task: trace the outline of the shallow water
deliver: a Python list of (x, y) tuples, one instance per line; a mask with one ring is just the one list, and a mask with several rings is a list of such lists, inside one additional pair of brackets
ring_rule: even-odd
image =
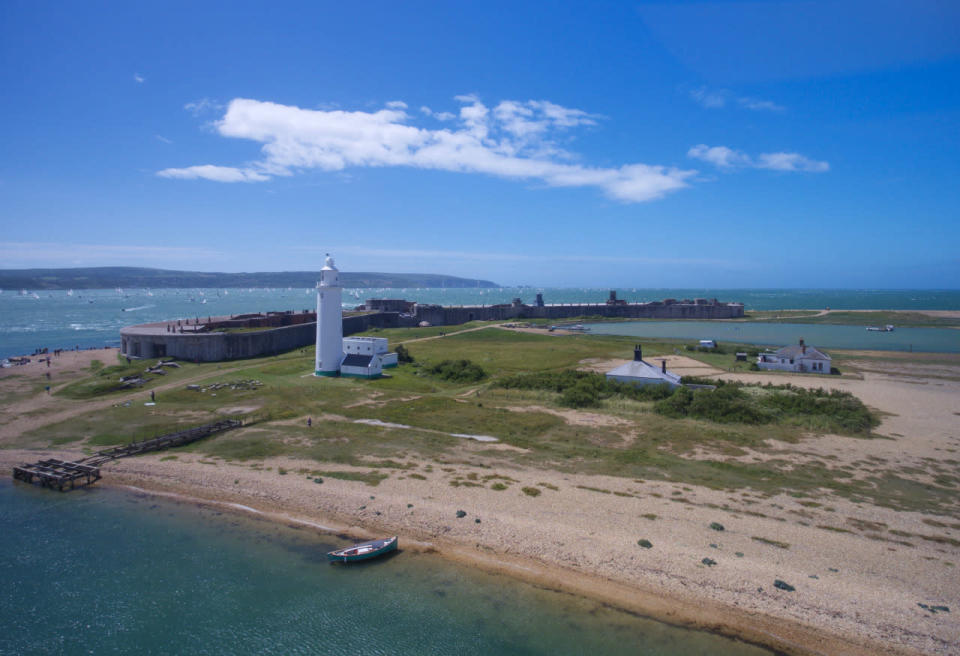
[(796, 343), (803, 338), (807, 344), (821, 348), (960, 353), (960, 330), (945, 328), (926, 328), (898, 327), (892, 332), (867, 331), (863, 326), (853, 326), (818, 324), (793, 324), (764, 322), (639, 321), (633, 322), (598, 323), (584, 324), (594, 334), (605, 334), (690, 340), (713, 339), (719, 342), (730, 342), (774, 346), (783, 346)]
[(704, 632), (676, 628), (569, 595), (556, 593), (446, 562), (437, 556), (405, 552), (360, 566), (328, 565), (324, 553), (345, 543), (333, 537), (183, 503), (105, 487), (58, 493), (4, 480), (0, 484), (0, 581), (0, 653), (90, 653), (213, 654), (609, 654), (755, 656), (772, 652)]

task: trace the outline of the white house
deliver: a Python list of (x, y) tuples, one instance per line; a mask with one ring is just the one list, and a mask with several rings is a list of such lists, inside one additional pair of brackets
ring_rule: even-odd
[(772, 353), (763, 353), (758, 356), (757, 364), (760, 369), (788, 371), (807, 373), (831, 373), (831, 357), (815, 348), (805, 344), (803, 339), (800, 339), (798, 344), (784, 347)]
[(380, 356), (375, 354), (369, 355), (365, 355), (354, 353), (349, 353), (344, 358), (340, 366), (340, 375), (344, 377), (373, 378), (379, 378), (382, 374), (382, 366)]
[(640, 345), (636, 345), (633, 360), (610, 371), (605, 374), (608, 380), (613, 380), (638, 386), (645, 385), (667, 384), (672, 388), (679, 387), (681, 377), (666, 370), (666, 361), (664, 360), (661, 367), (650, 364), (642, 360), (642, 353)]
[(398, 363), (398, 357), (396, 352), (388, 352), (388, 341), (386, 338), (374, 337), (347, 337), (343, 339), (343, 350), (345, 355), (355, 354), (366, 355), (378, 355), (384, 368), (396, 367)]

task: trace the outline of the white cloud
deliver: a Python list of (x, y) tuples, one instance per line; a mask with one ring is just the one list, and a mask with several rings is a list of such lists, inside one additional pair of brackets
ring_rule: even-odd
[(269, 180), (269, 176), (248, 168), (243, 169), (211, 165), (201, 165), (184, 168), (169, 168), (157, 172), (158, 176), (162, 177), (180, 179), (205, 179), (220, 182), (257, 182)]
[(172, 140), (161, 135), (158, 134), (154, 137), (158, 140), (166, 144), (173, 144)]
[[(502, 101), (492, 111), (475, 95), (456, 96), (461, 105), (456, 126), (440, 129), (420, 128), (410, 124), (412, 117), (395, 101), (378, 111), (315, 110), (248, 99), (233, 99), (215, 128), (222, 136), (252, 140), (262, 144), (262, 159), (243, 168), (208, 165), (164, 169), (157, 174), (169, 178), (199, 178), (227, 182), (252, 182), (312, 169), (339, 171), (348, 167), (374, 167), (397, 166), (492, 175), (510, 179), (536, 180), (553, 187), (598, 187), (612, 198), (627, 202), (648, 201), (685, 187), (695, 171), (638, 163), (609, 168), (596, 168), (559, 161), (565, 154), (552, 142), (551, 134), (579, 126), (596, 124), (596, 117), (581, 110), (567, 108), (545, 101)], [(420, 107), (423, 114), (438, 117), (430, 108)]]
[(691, 98), (704, 107), (712, 109), (725, 107), (729, 103), (733, 103), (745, 109), (756, 111), (782, 111), (786, 108), (768, 100), (738, 96), (728, 89), (719, 89), (711, 90), (703, 87), (690, 91)]
[(830, 168), (827, 162), (813, 160), (797, 153), (777, 152), (779, 153), (768, 153), (758, 155), (756, 164), (757, 168), (785, 171), (826, 172)]
[(737, 99), (737, 102), (744, 108), (756, 111), (782, 111), (786, 108), (771, 101), (747, 97), (742, 97)]
[(719, 168), (728, 170), (736, 168), (751, 168), (795, 172), (826, 172), (830, 168), (827, 162), (813, 160), (797, 153), (780, 152), (776, 153), (762, 153), (754, 157), (742, 152), (723, 146), (710, 147), (704, 144), (699, 144), (689, 149), (687, 155), (692, 158), (707, 162)]
[(173, 261), (182, 261), (195, 262), (200, 258), (209, 259), (221, 256), (220, 252), (206, 248), (119, 244), (84, 244), (49, 242), (0, 242), (0, 259), (9, 267), (35, 267), (51, 266), (58, 262), (72, 262), (78, 265), (108, 265), (120, 262), (138, 262), (142, 265), (146, 261), (161, 263)]
[(190, 111), (195, 117), (205, 113), (209, 112), (222, 110), (224, 106), (208, 98), (203, 98), (196, 101), (187, 103), (184, 105), (184, 109)]
[(386, 103), (386, 107), (393, 109), (407, 109), (407, 104), (402, 101), (390, 101)]
[(140, 84), (141, 84), (145, 82), (145, 78), (136, 72), (133, 76), (134, 81)]

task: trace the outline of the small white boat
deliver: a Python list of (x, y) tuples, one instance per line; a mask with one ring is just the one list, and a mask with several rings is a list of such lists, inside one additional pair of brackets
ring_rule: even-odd
[(870, 326), (866, 327), (866, 331), (879, 332), (893, 332), (895, 329), (895, 325), (888, 324), (884, 326)]

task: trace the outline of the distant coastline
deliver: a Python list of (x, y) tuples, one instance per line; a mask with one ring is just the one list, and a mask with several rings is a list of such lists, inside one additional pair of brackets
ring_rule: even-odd
[[(158, 289), (163, 288), (241, 288), (314, 287), (320, 273), (311, 271), (225, 273), (170, 270), (134, 267), (94, 267), (82, 268), (0, 269), (0, 289), (26, 290), (106, 289), (122, 287)], [(343, 272), (340, 279), (347, 288), (490, 288), (500, 286), (491, 281), (465, 278), (441, 274), (412, 273)]]

